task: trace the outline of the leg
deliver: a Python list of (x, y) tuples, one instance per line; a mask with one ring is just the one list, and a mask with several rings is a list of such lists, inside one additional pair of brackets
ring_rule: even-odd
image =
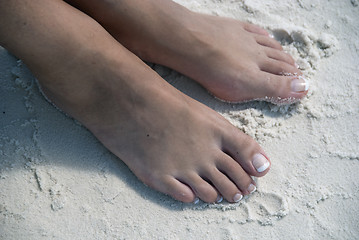
[(274, 102), (279, 102), (285, 99), (292, 100), (298, 100), (307, 94), (308, 82), (301, 77), (297, 76), (302, 74), (295, 66), (294, 60), (288, 54), (284, 53), (279, 43), (270, 37), (266, 31), (256, 26), (231, 19), (209, 16), (192, 12), (177, 4), (168, 0), (145, 1), (141, 0), (67, 0), (72, 4), (91, 15), (99, 22), (118, 40), (138, 56), (145, 60), (165, 65), (178, 71), (196, 80), (216, 96), (224, 100), (234, 102), (266, 98)]
[(231, 202), (238, 201), (242, 196), (256, 189), (250, 176), (263, 176), (268, 172), (270, 164), (260, 146), (251, 138), (238, 130), (214, 111), (181, 93), (167, 83), (138, 58), (112, 38), (96, 21), (62, 1), (20, 0), (0, 1), (0, 43), (24, 60), (39, 80), (47, 96), (61, 108), (84, 124), (107, 148), (124, 161), (133, 172), (146, 184), (183, 202), (195, 201), (196, 196), (207, 202), (214, 202), (221, 195)]

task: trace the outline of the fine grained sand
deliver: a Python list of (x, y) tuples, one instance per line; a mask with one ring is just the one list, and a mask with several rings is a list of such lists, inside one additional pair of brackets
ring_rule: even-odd
[(196, 11), (249, 21), (260, 25), (271, 31), (274, 35), (296, 59), (306, 76), (311, 77), (311, 87), (308, 97), (298, 104), (279, 107), (265, 102), (256, 102), (241, 104), (227, 104), (214, 99), (207, 92), (187, 78), (166, 68), (153, 66), (165, 79), (185, 93), (215, 109), (238, 127), (255, 138), (264, 148), (271, 158), (273, 164), (270, 173), (258, 181), (258, 191), (238, 204), (225, 203), (212, 205), (201, 202), (197, 205), (180, 203), (143, 185), (128, 169), (124, 164), (111, 154), (82, 126), (58, 111), (43, 99), (37, 88), (33, 77), (23, 64), (4, 50), (0, 50), (0, 239), (236, 239), (359, 239), (359, 42), (359, 8), (357, 0), (330, 1), (320, 0), (251, 1), (213, 0), (176, 0), (180, 3)]

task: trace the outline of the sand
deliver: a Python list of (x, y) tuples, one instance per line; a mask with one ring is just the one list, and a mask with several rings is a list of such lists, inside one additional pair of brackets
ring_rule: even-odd
[(176, 0), (194, 11), (230, 17), (255, 23), (271, 31), (274, 35), (294, 57), (303, 71), (311, 80), (310, 92), (304, 100), (297, 104), (280, 106), (262, 102), (235, 104), (224, 103), (213, 98), (202, 88), (189, 79), (169, 69), (155, 65), (151, 66), (170, 83), (182, 91), (219, 112), (236, 126), (255, 138), (264, 148), (273, 161), (271, 171), (263, 178), (257, 179), (258, 191), (237, 204), (208, 204), (201, 202), (197, 205), (180, 203), (143, 185), (122, 162), (110, 153), (80, 124), (58, 111), (41, 96), (35, 83), (35, 79), (23, 63), (11, 55), (4, 49), (0, 49), (0, 239), (235, 239), (359, 239), (359, 20), (358, 0), (329, 1), (321, 0), (246, 1), (218, 0)]

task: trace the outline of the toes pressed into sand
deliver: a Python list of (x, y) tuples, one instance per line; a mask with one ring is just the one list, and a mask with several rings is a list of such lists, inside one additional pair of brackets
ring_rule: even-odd
[(265, 54), (260, 55), (261, 59), (257, 60), (258, 67), (261, 72), (257, 75), (261, 77), (256, 79), (263, 90), (260, 94), (268, 98), (274, 103), (278, 103), (277, 100), (282, 99), (301, 99), (306, 95), (309, 88), (309, 81), (303, 77), (301, 72), (297, 67), (293, 58), (288, 54), (284, 52), (282, 46), (274, 39), (262, 34), (255, 35), (256, 42), (263, 47), (262, 50)]
[[(253, 193), (256, 189), (255, 183), (249, 174), (233, 159), (227, 155), (224, 154), (223, 159), (217, 162), (218, 168), (214, 167), (200, 176), (198, 173), (194, 172), (189, 176), (180, 180), (173, 178), (170, 181), (169, 194), (176, 199), (185, 202), (192, 202), (196, 203), (197, 198), (209, 203), (220, 202), (225, 199), (229, 202), (237, 202), (241, 200), (243, 196)], [(258, 153), (252, 157), (252, 161), (245, 164), (253, 166), (249, 167), (254, 174), (252, 175), (262, 176), (266, 174), (270, 166), (269, 162), (262, 154)]]
[[(137, 5), (132, 5), (125, 11), (133, 11), (133, 14), (125, 14), (131, 18), (126, 20), (130, 22), (136, 22), (140, 27), (136, 28), (138, 32), (131, 27), (131, 31), (127, 31), (126, 24), (118, 24), (114, 26), (107, 26), (111, 33), (130, 50), (147, 61), (164, 65), (177, 71), (191, 78), (199, 83), (216, 97), (228, 102), (240, 102), (254, 100), (265, 100), (275, 103), (291, 103), (299, 100), (307, 94), (308, 82), (301, 76), (302, 74), (296, 66), (293, 58), (283, 51), (283, 47), (264, 29), (256, 25), (227, 18), (217, 17), (191, 12), (168, 0), (168, 9), (176, 9), (171, 16), (158, 14), (154, 19), (152, 12), (147, 12), (149, 17), (137, 16)], [(112, 20), (107, 22), (124, 22), (123, 14), (117, 14), (117, 21)], [(167, 29), (181, 34), (174, 35), (168, 34)], [(157, 5), (147, 9), (162, 8)], [(145, 36), (142, 29), (147, 29)]]
[(212, 154), (215, 156), (213, 161), (209, 160), (203, 164), (199, 164), (191, 169), (183, 171), (179, 171), (177, 175), (166, 175), (163, 179), (159, 179), (156, 184), (149, 184), (156, 189), (167, 194), (180, 201), (188, 203), (198, 203), (199, 199), (205, 202), (212, 203), (218, 203), (225, 199), (230, 203), (238, 202), (246, 195), (253, 193), (256, 189), (256, 185), (251, 176), (262, 177), (269, 171), (270, 166), (270, 162), (265, 155), (263, 151), (257, 143), (251, 138), (233, 127), (233, 133), (226, 136), (222, 144), (222, 149), (217, 149), (217, 154)]
[[(223, 34), (213, 36), (208, 33), (208, 39), (214, 39), (209, 45), (217, 46), (215, 53), (218, 57), (206, 59), (208, 66), (217, 66), (213, 70), (206, 68), (205, 72), (199, 73), (206, 76), (199, 82), (205, 87), (214, 95), (218, 98), (230, 102), (240, 102), (252, 100), (265, 100), (277, 104), (284, 104), (298, 101), (306, 95), (309, 88), (309, 82), (302, 76), (302, 72), (298, 69), (293, 58), (287, 53), (283, 49), (280, 43), (270, 36), (267, 31), (257, 26), (251, 24), (240, 22), (228, 21), (218, 18), (212, 18), (213, 24), (222, 26), (221, 30)], [(232, 31), (239, 31), (234, 39)]]
[[(291, 56), (283, 51), (271, 47), (265, 46), (266, 47), (261, 47), (263, 51), (259, 55), (250, 65), (250, 63), (244, 67), (238, 66), (241, 70), (238, 72), (234, 72), (233, 75), (220, 85), (215, 85), (216, 87), (210, 90), (214, 95), (220, 99), (231, 102), (239, 102), (251, 100), (265, 100), (277, 104), (283, 104), (295, 102), (300, 100), (307, 94), (309, 87), (309, 81), (304, 77), (299, 69), (295, 66), (295, 62)], [(264, 37), (269, 39), (269, 37), (264, 36)]]
[(262, 90), (263, 90), (260, 94), (267, 97), (272, 101), (278, 101), (282, 100), (291, 99), (297, 100), (303, 98), (307, 93), (309, 86), (309, 81), (300, 75), (299, 76), (295, 75), (291, 75), (287, 76), (277, 75), (266, 72), (262, 72), (262, 77), (261, 81), (263, 86)]

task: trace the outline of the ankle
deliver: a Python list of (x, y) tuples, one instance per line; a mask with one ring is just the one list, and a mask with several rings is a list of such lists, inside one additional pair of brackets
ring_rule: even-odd
[[(186, 38), (185, 34), (189, 34), (187, 30), (193, 25), (192, 21), (195, 21), (193, 12), (182, 6), (174, 2), (166, 0), (152, 1), (133, 0), (117, 1), (113, 0), (105, 1), (96, 1), (97, 7), (102, 11), (98, 11), (96, 9), (92, 9), (94, 5), (87, 5), (78, 0), (72, 0), (73, 4), (77, 5), (81, 4), (80, 8), (85, 10), (99, 22), (123, 45), (142, 59), (152, 61), (153, 56), (160, 54), (168, 54), (172, 49), (174, 45), (179, 46), (182, 38)], [(177, 38), (181, 35), (181, 39)]]

